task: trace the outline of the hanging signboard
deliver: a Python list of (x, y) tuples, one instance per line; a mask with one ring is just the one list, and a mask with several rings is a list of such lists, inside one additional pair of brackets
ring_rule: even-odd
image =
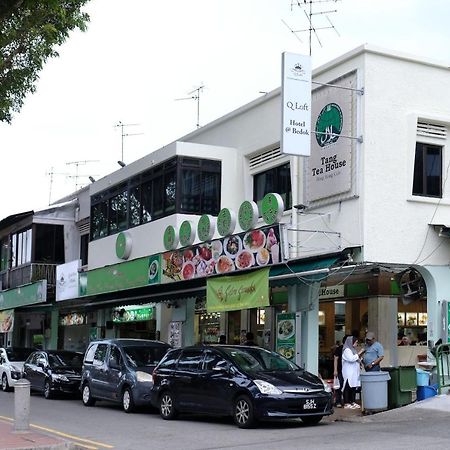
[(60, 317), (60, 325), (63, 326), (83, 325), (86, 324), (86, 315), (82, 313), (71, 313)]
[(81, 264), (81, 260), (77, 260), (56, 266), (56, 301), (60, 301), (75, 298), (77, 298), (79, 294), (79, 273), (78, 271)]
[(112, 312), (112, 321), (116, 323), (146, 321), (154, 319), (154, 307), (140, 308), (135, 308), (131, 309), (127, 308), (122, 308), (114, 308)]
[(280, 235), (280, 228), (277, 224), (273, 226), (262, 228), (230, 236), (217, 240), (182, 249), (164, 253), (161, 260), (162, 268), (161, 282), (165, 283), (200, 278), (212, 275), (221, 274), (273, 265), (282, 262)]
[(295, 318), (295, 313), (283, 313), (281, 314), (277, 314), (276, 343), (276, 349), (277, 353), (278, 353), (291, 361), (295, 362), (296, 345)]
[(241, 275), (207, 279), (207, 300), (206, 304), (208, 312), (217, 312), (238, 310), (269, 306), (269, 269), (265, 268), (260, 270)]
[(14, 320), (14, 310), (2, 310), (4, 311), (0, 311), (0, 333), (7, 333), (12, 331), (13, 330)]
[(281, 142), (281, 153), (288, 154), (299, 156), (309, 156), (311, 151), (311, 58), (310, 56), (284, 52), (282, 56), (282, 101), (282, 119)]
[(168, 336), (168, 343), (174, 348), (180, 348), (182, 345), (182, 322), (180, 321), (173, 321), (169, 323)]

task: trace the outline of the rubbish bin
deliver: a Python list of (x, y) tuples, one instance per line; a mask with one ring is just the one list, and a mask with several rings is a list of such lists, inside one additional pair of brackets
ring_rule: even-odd
[(428, 386), (430, 381), (430, 372), (419, 368), (417, 368), (416, 371), (416, 377), (417, 387)]
[(388, 384), (388, 403), (389, 409), (400, 407), (411, 403), (415, 401), (417, 396), (417, 376), (415, 366), (401, 366), (397, 367), (382, 368), (390, 374), (390, 380)]
[(382, 411), (388, 409), (388, 382), (390, 379), (390, 373), (383, 371), (376, 371), (374, 372), (365, 372), (360, 374), (363, 407), (365, 411)]

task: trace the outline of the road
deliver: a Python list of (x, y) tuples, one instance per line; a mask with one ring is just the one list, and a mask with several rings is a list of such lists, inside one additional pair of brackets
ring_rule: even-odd
[[(257, 429), (241, 430), (235, 427), (231, 419), (198, 417), (183, 417), (175, 421), (164, 421), (156, 413), (146, 410), (133, 414), (125, 414), (120, 407), (99, 401), (94, 407), (86, 408), (79, 399), (62, 399), (46, 400), (36, 393), (31, 396), (31, 423), (48, 432), (59, 432), (61, 436), (69, 437), (83, 448), (96, 449), (113, 448), (127, 450), (156, 449), (214, 450), (219, 449), (259, 450), (322, 449), (348, 449), (353, 448), (376, 449), (427, 449), (450, 448), (449, 412), (428, 410), (419, 408), (406, 408), (356, 419), (352, 422), (335, 422), (329, 419), (316, 426), (306, 426), (297, 421), (277, 423), (265, 423)], [(0, 392), (0, 416), (13, 418), (14, 413), (14, 394)]]

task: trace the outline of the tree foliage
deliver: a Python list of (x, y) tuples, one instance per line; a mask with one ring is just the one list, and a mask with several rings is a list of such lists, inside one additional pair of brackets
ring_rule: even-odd
[(54, 49), (63, 43), (68, 37), (70, 31), (77, 29), (85, 31), (89, 16), (80, 9), (90, 0), (0, 0), (0, 121), (11, 123), (12, 113), (20, 111), (26, 94), (34, 92), (36, 88), (35, 83), (39, 77), (39, 73), (48, 58), (58, 56), (58, 52)]

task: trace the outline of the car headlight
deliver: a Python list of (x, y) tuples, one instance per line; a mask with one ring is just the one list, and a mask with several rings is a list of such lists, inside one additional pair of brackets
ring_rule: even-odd
[(330, 386), (327, 382), (322, 379), (323, 380), (321, 380), (324, 386), (324, 388), (325, 392), (330, 393), (332, 392), (332, 390)]
[(137, 381), (140, 382), (153, 382), (153, 380), (152, 375), (142, 371), (137, 371), (136, 373)]
[(278, 395), (282, 394), (282, 391), (272, 384), (262, 380), (254, 380), (254, 382), (258, 388), (261, 393), (264, 394)]
[(56, 381), (60, 381), (67, 382), (70, 380), (64, 375), (58, 374), (52, 374), (52, 379)]

